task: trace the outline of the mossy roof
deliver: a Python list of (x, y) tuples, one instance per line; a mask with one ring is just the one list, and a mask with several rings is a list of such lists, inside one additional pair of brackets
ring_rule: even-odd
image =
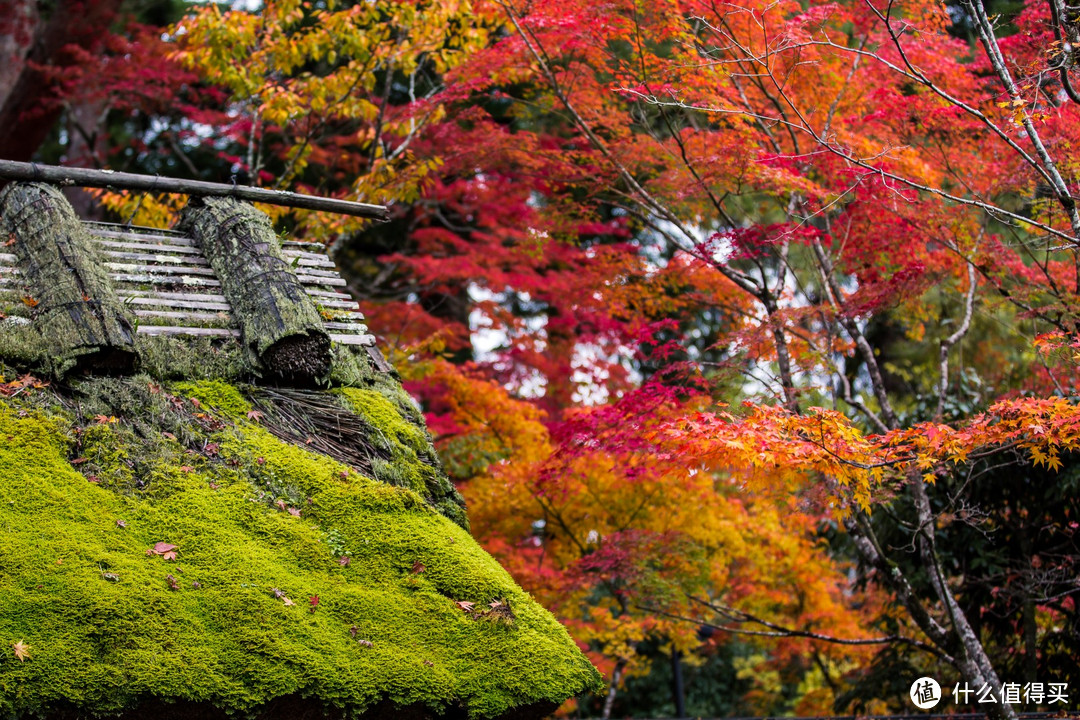
[[(374, 461), (360, 470), (287, 438), (262, 390), (222, 371), (229, 364), (204, 354), (197, 372), (175, 362), (155, 365), (151, 352), (146, 367), (160, 372), (123, 378), (82, 378), (39, 388), (29, 378), (8, 387), (0, 411), (0, 714), (7, 716), (243, 717), (532, 716), (549, 711), (566, 698), (597, 687), (600, 677), (556, 620), (529, 597), (469, 535), (460, 499), (442, 473), (416, 408), (392, 375), (363, 372), (335, 389), (306, 391), (305, 401), (352, 417)], [(16, 643), (29, 655), (17, 658)], [(8, 382), (16, 373), (3, 366)]]

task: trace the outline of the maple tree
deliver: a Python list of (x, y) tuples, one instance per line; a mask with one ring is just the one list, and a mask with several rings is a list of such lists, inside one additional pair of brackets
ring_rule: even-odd
[[(333, 243), (375, 330), (404, 351), (398, 364), (423, 402), (449, 471), (464, 486), (475, 532), (524, 585), (561, 616), (612, 680), (647, 671), (646, 638), (695, 661), (734, 633), (754, 648), (755, 670), (799, 676), (804, 688), (793, 706), (779, 706), (774, 686), (753, 689), (749, 710), (827, 712), (845, 675), (889, 653), (908, 652), (974, 686), (1000, 686), (1016, 657), (1038, 670), (1037, 649), (1061, 617), (1075, 623), (1073, 590), (1045, 580), (1077, 562), (1066, 533), (1047, 570), (1032, 567), (1038, 548), (1015, 549), (1016, 566), (1033, 579), (1004, 612), (1024, 629), (1013, 644), (990, 639), (971, 586), (1003, 587), (1005, 581), (960, 570), (963, 554), (949, 545), (968, 527), (1011, 528), (1005, 501), (979, 495), (977, 481), (1004, 464), (1050, 482), (1080, 444), (1076, 386), (1080, 219), (1076, 203), (1080, 19), (1063, 0), (1026, 3), (1003, 18), (976, 0), (944, 5), (926, 0), (818, 2), (479, 0), (473, 3), (312, 3), (287, 0), (250, 12), (205, 6), (162, 33), (134, 26), (114, 37), (85, 93), (108, 102), (123, 119), (101, 136), (103, 160), (394, 204), (392, 222), (374, 228), (306, 212), (277, 217), (294, 233)], [(120, 218), (165, 223), (176, 206), (168, 200), (108, 194), (103, 200)], [(1074, 505), (1064, 504), (1053, 523), (1076, 523)], [(826, 548), (820, 528), (846, 531)], [(701, 624), (724, 631), (703, 643)], [(990, 711), (1011, 718), (1016, 710), (1004, 702)], [(852, 588), (848, 568), (856, 566), (864, 585)]]

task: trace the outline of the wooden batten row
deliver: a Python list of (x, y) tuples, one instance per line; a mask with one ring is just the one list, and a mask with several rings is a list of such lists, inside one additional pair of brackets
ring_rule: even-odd
[[(83, 224), (98, 246), (106, 273), (115, 286), (117, 297), (128, 307), (139, 321), (135, 332), (142, 335), (183, 335), (213, 337), (237, 337), (240, 333), (233, 325), (230, 305), (220, 290), (221, 284), (196, 242), (181, 232), (144, 228), (130, 229), (111, 225), (88, 222)], [(280, 254), (291, 264), (305, 292), (328, 317), (322, 323), (331, 340), (342, 344), (374, 347), (374, 341), (354, 300), (338, 288), (347, 286), (320, 244), (285, 240)], [(14, 253), (0, 252), (0, 297), (14, 304), (34, 302), (21, 286), (21, 272), (17, 266), (18, 258)]]

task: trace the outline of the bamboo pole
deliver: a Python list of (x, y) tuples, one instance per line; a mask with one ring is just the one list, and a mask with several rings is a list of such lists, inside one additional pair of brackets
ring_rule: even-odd
[(25, 285), (24, 302), (32, 307), (33, 322), (48, 346), (53, 370), (59, 374), (71, 370), (127, 373), (134, 369), (137, 359), (134, 343), (133, 318), (116, 294), (88, 233), (61, 192), (51, 184), (19, 183), (8, 186), (0, 194), (0, 234), (15, 251)]
[(0, 160), (0, 180), (52, 183), (58, 185), (183, 194), (199, 197), (230, 197), (253, 202), (383, 220), (388, 218), (387, 208), (383, 206), (254, 187), (193, 180), (168, 178), (107, 170), (62, 167), (5, 160)]
[(192, 198), (182, 213), (178, 227), (188, 232), (202, 248), (221, 285), (222, 294), (227, 298), (241, 331), (243, 345), (253, 366), (279, 378), (306, 383), (317, 382), (329, 374), (331, 362), (331, 344), (318, 311), (289, 262), (283, 258), (270, 219), (250, 204), (231, 198)]

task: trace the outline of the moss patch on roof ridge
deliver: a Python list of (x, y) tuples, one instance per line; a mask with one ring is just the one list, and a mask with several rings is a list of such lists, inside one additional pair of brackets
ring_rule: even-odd
[[(0, 714), (20, 716), (74, 709), (83, 714), (105, 715), (131, 711), (152, 701), (207, 704), (226, 712), (255, 715), (281, 698), (305, 697), (312, 707), (351, 715), (387, 702), (436, 714), (462, 709), (474, 718), (498, 717), (523, 706), (549, 705), (598, 686), (599, 676), (558, 623), (522, 591), (466, 531), (438, 513), (414, 492), (367, 478), (330, 458), (284, 442), (240, 414), (242, 403), (226, 408), (232, 418), (192, 405), (136, 426), (123, 417), (77, 418), (52, 391), (44, 389), (0, 406), (0, 545)], [(159, 542), (177, 546), (175, 559), (149, 551)], [(12, 644), (21, 641), (30, 649), (26, 661), (15, 658)]]

